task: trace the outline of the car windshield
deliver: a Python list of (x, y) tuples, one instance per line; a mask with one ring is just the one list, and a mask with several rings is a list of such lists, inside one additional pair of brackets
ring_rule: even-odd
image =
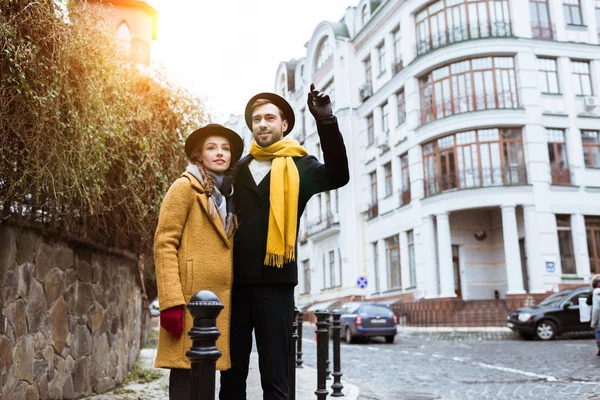
[(383, 306), (379, 305), (363, 305), (361, 308), (361, 313), (365, 313), (369, 315), (377, 315), (375, 314), (384, 315), (388, 315), (392, 313), (391, 310)]
[(544, 306), (556, 304), (562, 301), (573, 293), (573, 292), (569, 290), (570, 291), (565, 291), (554, 294), (548, 297), (541, 302), (540, 301), (539, 306)]

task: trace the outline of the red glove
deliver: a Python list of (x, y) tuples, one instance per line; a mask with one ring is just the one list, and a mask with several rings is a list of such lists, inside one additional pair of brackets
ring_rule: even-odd
[(160, 312), (160, 326), (168, 332), (172, 336), (177, 339), (181, 337), (183, 330), (183, 306), (176, 306)]

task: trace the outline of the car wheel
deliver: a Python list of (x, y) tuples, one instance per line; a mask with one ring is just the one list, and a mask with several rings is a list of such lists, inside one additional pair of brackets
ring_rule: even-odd
[(555, 338), (557, 329), (555, 324), (552, 322), (547, 320), (543, 320), (537, 325), (536, 330), (536, 335), (539, 339), (544, 340), (551, 340)]
[(346, 327), (345, 332), (345, 339), (348, 344), (353, 343), (354, 341), (354, 339), (352, 335), (349, 327)]
[(528, 340), (532, 340), (535, 336), (536, 335), (531, 333), (525, 332), (519, 332), (519, 336), (523, 339)]
[(385, 336), (385, 339), (386, 343), (390, 344), (394, 343), (395, 337), (395, 335), (388, 335), (390, 336)]

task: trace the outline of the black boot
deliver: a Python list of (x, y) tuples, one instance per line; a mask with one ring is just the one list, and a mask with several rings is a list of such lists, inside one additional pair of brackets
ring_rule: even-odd
[(597, 357), (598, 356), (600, 356), (600, 340), (596, 340), (597, 345), (598, 349)]

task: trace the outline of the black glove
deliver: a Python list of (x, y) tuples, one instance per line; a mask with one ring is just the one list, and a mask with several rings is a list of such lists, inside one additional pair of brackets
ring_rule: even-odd
[(314, 84), (311, 84), (309, 93), (307, 103), (309, 110), (314, 117), (317, 122), (326, 122), (335, 121), (335, 118), (333, 114), (332, 105), (329, 95), (326, 94), (318, 90), (316, 90)]

